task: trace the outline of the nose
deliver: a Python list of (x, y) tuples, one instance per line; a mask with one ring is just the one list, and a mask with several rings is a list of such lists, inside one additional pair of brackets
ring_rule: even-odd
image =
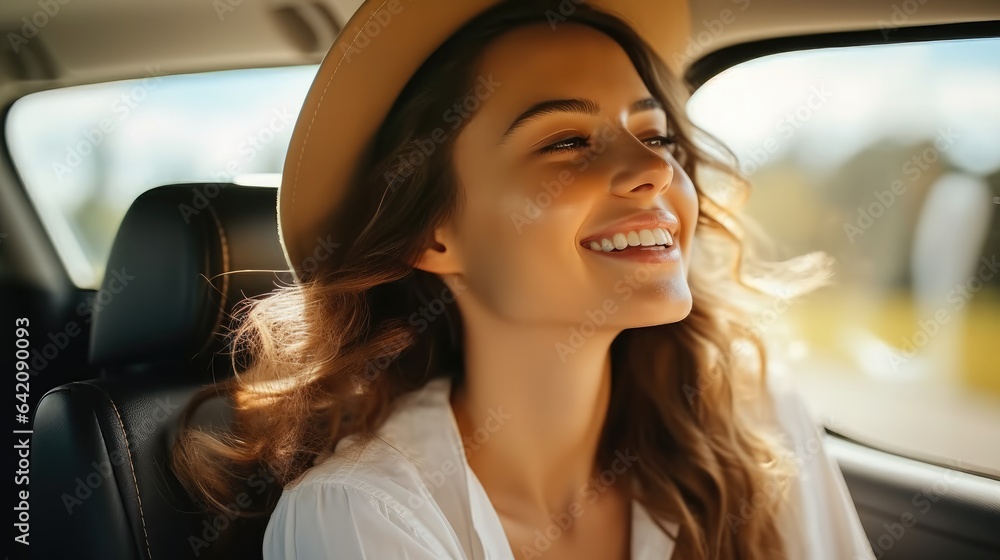
[(611, 194), (623, 197), (635, 197), (654, 198), (662, 194), (670, 187), (674, 174), (673, 166), (664, 155), (649, 147), (627, 131), (622, 131), (613, 143), (611, 158), (613, 171), (610, 189)]

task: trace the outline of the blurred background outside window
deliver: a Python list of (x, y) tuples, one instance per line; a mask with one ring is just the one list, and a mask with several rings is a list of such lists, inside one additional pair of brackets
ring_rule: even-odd
[(721, 73), (699, 89), (687, 105), (690, 118), (733, 150), (754, 187), (746, 208), (787, 257), (821, 249), (836, 258), (835, 284), (786, 307), (777, 301), (774, 325), (798, 338), (781, 351), (800, 388), (829, 427), (868, 444), (920, 458), (1000, 476), (1000, 276), (1000, 40), (991, 39), (870, 46), (787, 53), (745, 63)]
[(5, 128), (13, 162), (74, 282), (82, 288), (97, 288), (100, 284), (115, 234), (129, 206), (143, 192), (165, 184), (187, 182), (233, 182), (258, 185), (277, 185), (294, 123), (318, 66), (241, 70), (160, 77), (152, 67), (144, 79), (75, 87), (32, 94), (17, 101), (11, 108)]

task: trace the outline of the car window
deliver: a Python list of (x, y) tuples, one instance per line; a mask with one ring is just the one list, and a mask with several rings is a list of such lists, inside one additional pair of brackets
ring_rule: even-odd
[(115, 235), (128, 207), (142, 192), (165, 184), (196, 181), (233, 182), (254, 185), (277, 185), (294, 122), (318, 66), (310, 66), (163, 76), (155, 66), (147, 68), (147, 75), (140, 79), (67, 88), (31, 94), (17, 101), (10, 109), (5, 131), (15, 167), (73, 281), (81, 288), (99, 287)]
[(746, 208), (786, 257), (821, 249), (836, 258), (834, 284), (798, 302), (776, 302), (760, 325), (789, 336), (774, 352), (780, 354), (814, 408), (830, 427), (856, 439), (889, 450), (985, 473), (1000, 475), (1000, 368), (994, 352), (1000, 335), (1000, 39), (984, 39), (814, 50), (770, 56), (731, 68), (707, 82), (691, 97), (688, 108), (692, 121), (727, 144), (739, 158), (739, 168), (754, 186)]

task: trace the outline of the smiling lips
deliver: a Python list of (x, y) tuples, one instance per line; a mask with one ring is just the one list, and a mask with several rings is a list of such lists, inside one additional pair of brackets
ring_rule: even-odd
[(678, 261), (680, 257), (679, 247), (675, 242), (675, 237), (679, 234), (680, 224), (676, 216), (665, 208), (654, 208), (640, 211), (606, 225), (600, 230), (583, 238), (578, 244), (584, 249), (605, 255), (647, 262), (661, 262)]
[(594, 251), (605, 252), (623, 251), (630, 247), (663, 247), (668, 248), (673, 246), (673, 236), (666, 228), (651, 228), (615, 233), (610, 237), (603, 237), (598, 240), (592, 240), (586, 246)]

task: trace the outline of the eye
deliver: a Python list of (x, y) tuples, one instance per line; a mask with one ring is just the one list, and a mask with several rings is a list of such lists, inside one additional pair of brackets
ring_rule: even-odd
[(645, 140), (645, 142), (650, 143), (654, 147), (670, 147), (676, 145), (676, 136), (672, 135), (662, 136), (664, 135), (658, 135), (652, 137)]
[[(538, 153), (552, 153), (581, 150), (589, 146), (590, 136), (583, 137), (574, 137), (565, 139), (540, 149)], [(675, 135), (657, 135), (643, 140), (648, 144), (655, 148), (666, 147), (674, 147), (677, 143)]]
[(589, 135), (585, 137), (574, 137), (562, 140), (548, 146), (539, 149), (539, 153), (549, 153), (579, 150), (588, 146), (589, 144), (590, 136)]
[(687, 154), (685, 148), (679, 143), (676, 135), (672, 134), (659, 135), (648, 138), (644, 141), (648, 145), (655, 150), (666, 148), (669, 153), (676, 159), (679, 164), (685, 165), (687, 161)]

